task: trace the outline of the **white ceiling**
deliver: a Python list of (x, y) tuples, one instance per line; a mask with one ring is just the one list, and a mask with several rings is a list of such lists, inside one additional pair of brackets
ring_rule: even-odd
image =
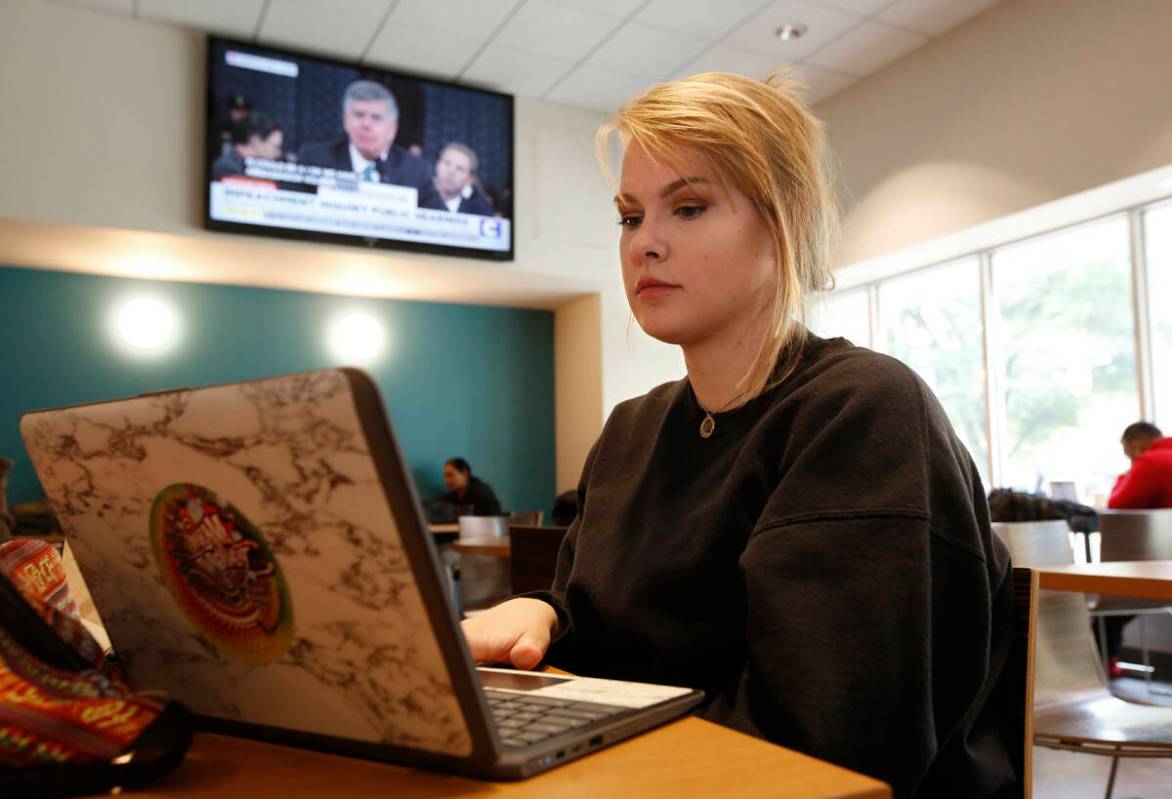
[[(653, 82), (705, 71), (732, 71), (761, 79), (786, 64), (792, 65), (809, 87), (807, 101), (817, 103), (887, 65), (992, 5), (994, 0), (456, 0), (44, 0), (214, 32), (248, 40), (451, 80), (559, 103), (609, 111)], [(783, 43), (773, 33), (781, 24), (804, 23), (809, 31), (799, 39)]]

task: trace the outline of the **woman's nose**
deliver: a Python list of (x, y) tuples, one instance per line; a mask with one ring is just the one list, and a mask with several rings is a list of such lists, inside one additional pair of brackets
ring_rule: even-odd
[(643, 220), (633, 232), (628, 244), (631, 256), (640, 261), (662, 261), (667, 255), (667, 245), (658, 227), (653, 223), (649, 223), (645, 216)]

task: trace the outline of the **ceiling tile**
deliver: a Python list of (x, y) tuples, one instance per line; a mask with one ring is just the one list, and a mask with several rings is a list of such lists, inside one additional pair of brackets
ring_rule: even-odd
[(267, 43), (278, 43), (305, 50), (335, 55), (351, 60), (358, 60), (383, 20), (390, 0), (270, 0), (258, 38)]
[[(802, 60), (859, 23), (860, 18), (797, 0), (778, 0), (731, 33), (726, 39), (727, 43), (749, 48), (761, 53), (775, 55), (779, 59)], [(806, 25), (808, 30), (801, 38), (784, 42), (778, 39), (775, 33), (776, 29), (786, 23), (798, 23)]]
[(673, 31), (715, 40), (742, 23), (749, 17), (759, 11), (768, 0), (724, 0), (720, 3), (710, 2), (681, 2), (677, 0), (653, 0), (635, 17), (634, 21)]
[(922, 35), (871, 22), (864, 22), (814, 54), (807, 61), (815, 66), (831, 69), (859, 77), (875, 72), (925, 43), (928, 39)]
[(998, 0), (899, 0), (876, 16), (877, 20), (907, 28), (932, 36), (938, 36), (994, 4)]
[(251, 38), (255, 30), (263, 5), (263, 0), (205, 0), (195, 3), (184, 0), (137, 0), (137, 15), (142, 18), (189, 26), (216, 32)]
[(850, 75), (820, 68), (807, 64), (801, 64), (796, 67), (795, 71), (796, 75), (806, 86), (803, 96), (807, 105), (814, 105), (823, 101), (839, 91), (855, 83), (857, 79)]
[(495, 44), (482, 52), (460, 77), (469, 82), (482, 85), (502, 91), (528, 97), (540, 97), (563, 75), (571, 68), (574, 61), (540, 55)]
[(870, 16), (891, 5), (894, 0), (808, 0), (813, 4), (826, 7), (859, 17)]
[(481, 40), (497, 28), (500, 24), (522, 0), (399, 0), (387, 22), (388, 27), (402, 25), (418, 29), (439, 31), (463, 38)]
[(723, 71), (736, 73), (760, 80), (764, 80), (774, 72), (788, 64), (784, 59), (763, 55), (759, 53), (725, 44), (719, 44), (707, 50), (671, 77), (680, 78), (703, 72)]
[(548, 101), (612, 112), (616, 111), (622, 103), (641, 93), (648, 85), (644, 79), (590, 66), (581, 66), (542, 98)]
[(133, 0), (54, 0), (59, 4), (80, 7), (105, 12), (110, 12), (130, 16), (134, 13)]
[(400, 69), (406, 71), (451, 79), (458, 75), (483, 43), (479, 40), (459, 37), (445, 32), (398, 24), (388, 24), (382, 30), (368, 52), (363, 63)]
[(590, 56), (587, 63), (594, 67), (653, 80), (663, 79), (685, 63), (692, 60), (709, 45), (709, 41), (683, 34), (663, 30), (639, 23), (629, 23), (604, 42), (602, 46)]
[(584, 56), (600, 42), (616, 25), (615, 19), (611, 17), (547, 3), (531, 3), (522, 7), (509, 21), (494, 39), (489, 49), (495, 49), (500, 45), (535, 54), (576, 61)]
[(625, 18), (645, 3), (647, 0), (530, 0), (528, 1), (575, 8), (584, 11), (600, 14), (614, 18)]

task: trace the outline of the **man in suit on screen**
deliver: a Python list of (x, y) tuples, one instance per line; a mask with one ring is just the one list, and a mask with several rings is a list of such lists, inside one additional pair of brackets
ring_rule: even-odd
[(430, 168), (423, 160), (393, 143), (398, 130), (399, 108), (393, 94), (381, 84), (368, 80), (356, 80), (348, 86), (343, 97), (342, 120), (346, 137), (333, 142), (308, 143), (298, 152), (298, 162), (302, 164), (355, 172), (362, 181), (413, 187), (419, 191), (418, 206), (441, 209), (445, 207), (439, 199), (432, 184)]
[(493, 209), (490, 200), (479, 187), (477, 181), (478, 159), (475, 152), (469, 146), (456, 142), (451, 142), (442, 150), (436, 163), (434, 185), (443, 204), (450, 211), (488, 216), (492, 215)]

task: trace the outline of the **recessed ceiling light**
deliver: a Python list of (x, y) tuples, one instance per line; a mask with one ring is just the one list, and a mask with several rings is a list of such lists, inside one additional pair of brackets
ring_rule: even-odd
[(806, 25), (799, 23), (787, 23), (780, 26), (776, 29), (775, 34), (781, 41), (789, 41), (799, 38), (806, 33), (808, 29)]

